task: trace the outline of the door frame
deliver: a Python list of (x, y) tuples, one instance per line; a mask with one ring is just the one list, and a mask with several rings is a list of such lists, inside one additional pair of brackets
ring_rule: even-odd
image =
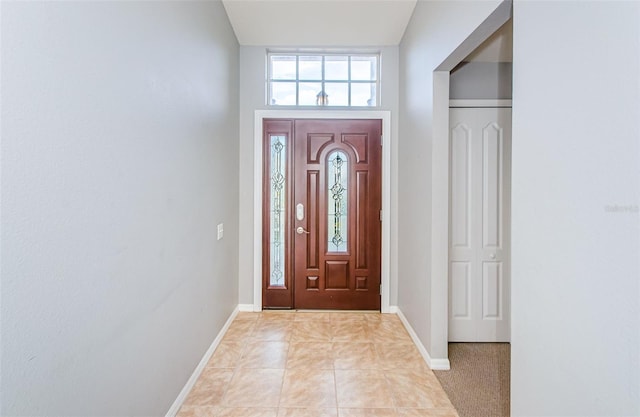
[(380, 110), (374, 111), (360, 110), (256, 110), (254, 116), (254, 196), (253, 217), (254, 221), (253, 234), (253, 270), (254, 280), (253, 303), (253, 311), (262, 311), (262, 213), (263, 197), (262, 193), (263, 175), (263, 119), (371, 119), (382, 120), (383, 143), (382, 151), (382, 219), (381, 262), (381, 313), (390, 313), (390, 267), (391, 203), (390, 193), (391, 189), (391, 153), (391, 112)]

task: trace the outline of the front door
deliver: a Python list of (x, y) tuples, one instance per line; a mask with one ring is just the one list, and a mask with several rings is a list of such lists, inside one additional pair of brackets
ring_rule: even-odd
[(381, 132), (382, 124), (380, 120), (333, 120), (319, 119), (297, 120), (272, 120), (264, 121), (265, 163), (263, 265), (264, 276), (263, 305), (268, 308), (380, 310), (381, 259)]

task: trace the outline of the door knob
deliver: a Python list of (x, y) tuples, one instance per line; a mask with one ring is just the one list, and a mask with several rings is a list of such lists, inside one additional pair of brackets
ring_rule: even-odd
[(299, 234), (309, 234), (310, 232), (306, 230), (301, 226), (300, 226), (296, 228), (296, 232)]
[(496, 254), (494, 253), (492, 253), (488, 256), (492, 259), (495, 259), (496, 258)]

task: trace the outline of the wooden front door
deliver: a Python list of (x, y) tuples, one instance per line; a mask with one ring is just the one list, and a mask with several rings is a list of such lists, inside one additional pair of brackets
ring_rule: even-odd
[(310, 119), (306, 120), (264, 120), (265, 142), (265, 196), (263, 250), (263, 269), (264, 273), (263, 304), (266, 308), (337, 309), (380, 310), (381, 258), (381, 134), (382, 124), (380, 120), (341, 120)]

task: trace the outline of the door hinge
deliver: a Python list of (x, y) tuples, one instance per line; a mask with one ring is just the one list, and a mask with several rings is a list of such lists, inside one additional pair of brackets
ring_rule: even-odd
[(381, 209), (379, 213), (380, 222), (384, 221), (383, 220), (383, 212)]
[(383, 287), (381, 283), (379, 289), (380, 295), (382, 295), (382, 289)]
[(384, 138), (384, 137), (382, 134), (380, 137), (380, 141), (381, 147), (383, 146)]

